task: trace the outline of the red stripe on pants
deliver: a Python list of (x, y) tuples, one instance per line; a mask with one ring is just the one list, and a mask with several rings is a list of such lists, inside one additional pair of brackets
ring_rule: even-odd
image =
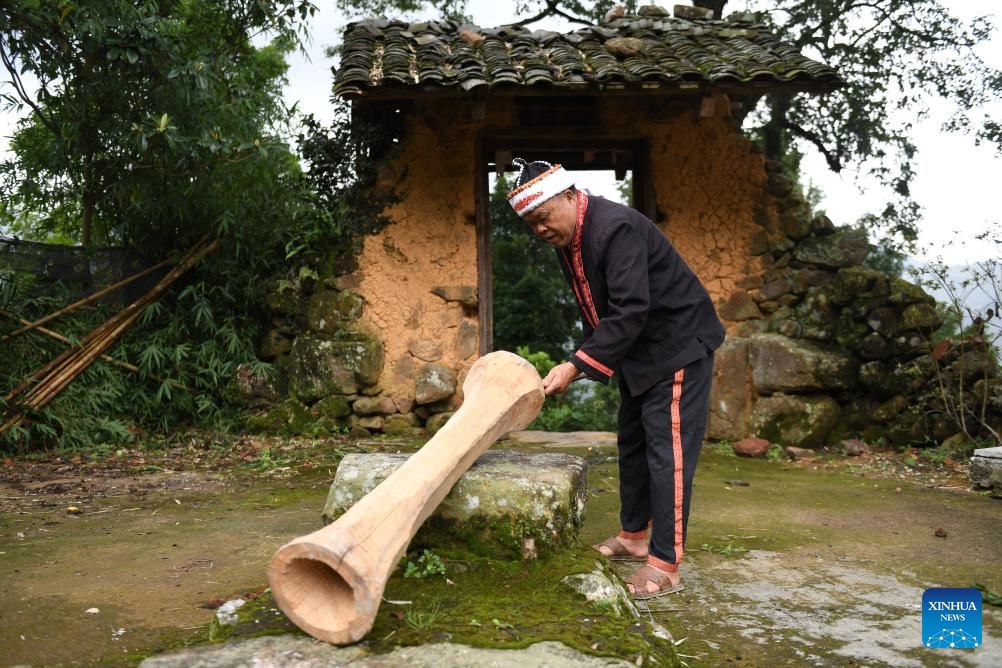
[(676, 566), (681, 563), (683, 554), (683, 501), (684, 491), (683, 468), (683, 452), (681, 428), (680, 406), (684, 373), (684, 369), (679, 369), (675, 374), (674, 379), (672, 399), (670, 410), (671, 418), (674, 467), (674, 481), (675, 539), (674, 543), (675, 551), (675, 562)]

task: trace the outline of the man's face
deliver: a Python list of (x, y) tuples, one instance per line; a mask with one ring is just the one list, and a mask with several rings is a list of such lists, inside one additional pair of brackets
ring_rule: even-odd
[(563, 248), (569, 245), (572, 239), (577, 219), (577, 198), (572, 191), (566, 190), (544, 202), (524, 216), (524, 220), (528, 223), (534, 233), (553, 247)]

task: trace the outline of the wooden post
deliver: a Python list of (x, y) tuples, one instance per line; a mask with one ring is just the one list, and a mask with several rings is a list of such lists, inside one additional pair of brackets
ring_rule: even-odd
[(312, 534), (294, 539), (276, 552), (267, 573), (276, 603), (295, 624), (316, 638), (337, 644), (355, 643), (365, 636), (373, 625), (387, 580), (415, 533), (473, 462), (502, 434), (526, 427), (538, 414), (544, 398), (540, 377), (530, 363), (510, 352), (498, 351), (480, 358), (470, 369), (463, 385), (464, 404), (436, 435), (404, 464), (332, 524)]

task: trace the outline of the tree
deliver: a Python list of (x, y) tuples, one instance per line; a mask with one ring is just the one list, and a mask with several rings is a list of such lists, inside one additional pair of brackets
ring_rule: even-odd
[[(719, 19), (725, 7), (758, 9), (757, 19), (769, 25), (776, 34), (808, 55), (829, 64), (841, 73), (848, 85), (824, 96), (776, 94), (750, 96), (744, 100), (747, 130), (762, 143), (769, 158), (782, 161), (793, 178), (799, 176), (798, 142), (821, 153), (831, 171), (852, 168), (888, 187), (894, 195), (881, 210), (865, 216), (861, 222), (893, 246), (911, 249), (920, 212), (910, 190), (916, 149), (909, 136), (915, 122), (928, 116), (931, 100), (939, 98), (951, 104), (954, 112), (945, 130), (972, 133), (976, 141), (994, 144), (1002, 151), (1002, 120), (989, 114), (989, 105), (1002, 99), (1002, 73), (983, 62), (974, 49), (990, 39), (995, 27), (987, 17), (979, 17), (965, 24), (952, 16), (942, 0), (749, 0), (745, 3), (722, 0), (694, 0), (694, 4), (711, 9)], [(515, 6), (523, 24), (556, 17), (580, 26), (601, 22), (616, 3), (612, 0), (520, 0)], [(438, 11), (445, 15), (462, 15), (468, 6), (461, 0), (382, 0), (381, 9)], [(338, 0), (341, 8), (367, 14), (368, 3), (358, 0)], [(640, 2), (623, 2), (627, 13), (634, 11)]]
[[(1, 187), (7, 216), (33, 236), (55, 232), (89, 246), (96, 242), (160, 243), (172, 247), (189, 227), (203, 234), (206, 224), (221, 225), (238, 220), (236, 211), (206, 205), (222, 185), (237, 185), (232, 177), (256, 169), (243, 167), (276, 149), (280, 155), (263, 160), (273, 167), (285, 160), (285, 170), (296, 163), (270, 130), (286, 117), (279, 98), (285, 70), (284, 54), (295, 45), (303, 20), (315, 10), (306, 0), (224, 0), (216, 2), (101, 0), (80, 5), (57, 0), (23, 0), (0, 6), (0, 56), (6, 76), (1, 98), (7, 111), (29, 112), (20, 122), (12, 142), (14, 158), (3, 165)], [(255, 49), (251, 39), (266, 31), (275, 38), (271, 45)], [(249, 196), (252, 191), (234, 191), (232, 199)]]
[(498, 178), (490, 203), (492, 261), (493, 265), (494, 333), (494, 349), (514, 350), (523, 345), (533, 352), (543, 351), (553, 359), (562, 360), (568, 357), (575, 337), (580, 337), (579, 312), (551, 248), (533, 235), (526, 224), (511, 208), (506, 197), (509, 187), (503, 176)]

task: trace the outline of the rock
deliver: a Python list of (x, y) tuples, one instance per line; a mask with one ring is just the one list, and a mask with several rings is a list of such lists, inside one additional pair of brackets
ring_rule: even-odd
[(974, 486), (978, 488), (1002, 490), (1002, 447), (975, 449), (968, 466), (968, 476)]
[(579, 431), (565, 432), (554, 432), (530, 430), (524, 430), (509, 433), (506, 438), (509, 442), (521, 444), (547, 444), (550, 448), (559, 447), (575, 448), (586, 447), (600, 447), (604, 446), (615, 447), (617, 443), (617, 434), (613, 432)]
[(384, 415), (388, 415), (396, 412), (396, 406), (392, 399), (386, 396), (370, 397), (363, 396), (356, 400), (352, 405), (352, 412), (358, 415), (371, 415), (375, 414)]
[(769, 327), (769, 322), (765, 320), (749, 320), (739, 323), (733, 335), (740, 338), (745, 338), (768, 331)]
[(715, 439), (738, 439), (746, 434), (752, 407), (753, 394), (749, 369), (749, 343), (747, 339), (736, 337), (728, 337), (715, 353), (713, 375), (710, 392), (707, 431), (709, 437)]
[(857, 300), (869, 297), (886, 297), (890, 291), (887, 276), (882, 272), (862, 266), (853, 266), (840, 268), (828, 289), (832, 299), (836, 304), (844, 305)]
[(320, 289), (313, 293), (308, 301), (305, 313), (307, 328), (316, 332), (332, 334), (342, 329), (347, 325), (361, 316), (365, 301), (358, 295), (353, 293), (324, 289)]
[(816, 236), (805, 239), (798, 244), (794, 250), (794, 258), (801, 262), (828, 268), (839, 268), (861, 263), (865, 258), (868, 252), (868, 242), (865, 230), (856, 228), (841, 228), (831, 234), (821, 237)]
[(667, 17), (670, 15), (667, 9), (658, 5), (651, 4), (640, 6), (637, 12), (639, 16), (654, 17)]
[(297, 337), (290, 354), (290, 391), (298, 397), (307, 401), (335, 394), (355, 394), (359, 387), (371, 385), (377, 382), (383, 366), (383, 348), (381, 342), (373, 336), (357, 331), (345, 331), (336, 340), (306, 335)]
[(793, 287), (791, 279), (782, 277), (766, 283), (760, 287), (755, 296), (755, 300), (760, 302), (763, 301), (774, 300), (791, 291)]
[(823, 395), (795, 396), (779, 394), (773, 396), (760, 398), (754, 407), (750, 425), (751, 432), (756, 436), (782, 445), (809, 448), (821, 446), (829, 433), (838, 422), (840, 412), (838, 404), (830, 397)]
[(816, 454), (814, 450), (791, 446), (784, 449), (789, 457), (794, 460), (801, 460), (813, 458)]
[(433, 288), (430, 292), (441, 298), (447, 302), (457, 302), (467, 309), (475, 309), (478, 304), (476, 290), (473, 286), (465, 285), (457, 285), (455, 286), (442, 286)]
[(598, 564), (595, 570), (588, 573), (582, 573), (565, 576), (561, 581), (583, 595), (588, 602), (602, 602), (617, 616), (628, 614), (634, 617), (639, 617), (639, 612), (631, 597), (621, 584), (615, 582), (606, 575)]
[(893, 305), (903, 306), (915, 303), (927, 303), (931, 304), (935, 303), (935, 299), (926, 293), (922, 288), (899, 277), (891, 277), (889, 283), (889, 303)]
[(414, 340), (409, 343), (408, 348), (409, 352), (415, 357), (423, 361), (430, 362), (439, 361), (443, 355), (442, 348), (432, 341), (425, 339)]
[(809, 289), (813, 287), (824, 287), (830, 284), (834, 278), (834, 274), (829, 271), (814, 269), (803, 269), (795, 272), (792, 277), (792, 288), (794, 293), (799, 294), (804, 294)]
[(287, 280), (279, 280), (265, 293), (265, 304), (269, 311), (276, 315), (285, 316), (292, 316), (298, 314), (300, 309), (300, 295), (295, 283)]
[(968, 438), (963, 432), (957, 432), (941, 442), (940, 447), (948, 451), (952, 451), (967, 442)]
[(768, 172), (766, 186), (766, 190), (771, 194), (779, 198), (783, 198), (790, 194), (794, 186), (794, 182), (783, 174), (775, 172)]
[(346, 417), (352, 412), (351, 407), (347, 398), (343, 396), (330, 396), (318, 401), (313, 407), (313, 411), (320, 417), (333, 419)]
[(476, 354), (479, 349), (479, 338), (477, 325), (465, 319), (459, 326), (454, 338), (453, 346), (457, 359), (461, 360), (465, 360)]
[(730, 295), (726, 301), (718, 309), (719, 316), (724, 319), (737, 322), (751, 319), (762, 318), (763, 314), (748, 292), (744, 291), (738, 291)]
[(900, 328), (901, 332), (920, 330), (926, 332), (931, 332), (937, 329), (943, 324), (943, 321), (932, 304), (927, 303), (920, 303), (907, 306), (901, 313)]
[(441, 642), (395, 648), (388, 653), (376, 654), (364, 643), (342, 647), (319, 642), (303, 635), (284, 634), (256, 637), (177, 650), (147, 658), (140, 664), (141, 668), (306, 668), (332, 667), (373, 668), (407, 667), (412, 668), (466, 668), (470, 666), (481, 666), (495, 668), (530, 668), (537, 665), (552, 668), (630, 668), (636, 664), (625, 660), (584, 654), (556, 641), (539, 642), (521, 649), (504, 649), (482, 648)]
[(873, 411), (872, 418), (876, 423), (886, 423), (890, 421), (901, 412), (908, 408), (911, 404), (910, 400), (905, 395), (896, 395), (879, 406)]
[(836, 227), (832, 221), (825, 215), (819, 215), (812, 219), (811, 226), (812, 234), (819, 236), (824, 236), (829, 235), (835, 232)]
[(283, 393), (279, 376), (256, 375), (249, 364), (244, 363), (238, 366), (233, 378), (224, 390), (224, 396), (228, 403), (244, 406), (250, 408), (260, 408), (278, 401)]
[(299, 435), (304, 433), (313, 422), (313, 416), (309, 409), (299, 402), (293, 399), (288, 399), (263, 414), (252, 414), (246, 417), (245, 422), (246, 429), (253, 433), (279, 433), (287, 435)]
[(407, 413), (411, 412), (414, 406), (414, 402), (413, 398), (405, 397), (395, 397), (393, 400), (398, 413)]
[(639, 55), (643, 53), (646, 47), (646, 43), (643, 39), (630, 37), (613, 37), (604, 43), (605, 49), (610, 53), (618, 57), (626, 58)]
[(456, 391), (456, 378), (452, 369), (441, 364), (426, 364), (419, 371), (415, 380), (415, 402), (420, 405), (433, 403), (451, 397)]
[(399, 436), (415, 436), (421, 434), (420, 422), (417, 416), (413, 413), (408, 413), (404, 414), (394, 414), (384, 419), (383, 432), (390, 435)]
[[(540, 557), (550, 555), (570, 545), (576, 538), (582, 519), (586, 494), (586, 469), (584, 460), (576, 456), (554, 453), (530, 454), (490, 449), (477, 459), (418, 532), (413, 542), (431, 547), (443, 541), (462, 539), (474, 553), (501, 559), (522, 559), (528, 541), (532, 540)], [(409, 454), (375, 454), (347, 454), (339, 465), (323, 513), (324, 522), (330, 523), (406, 461)]]
[(236, 625), (239, 620), (237, 612), (246, 602), (242, 599), (235, 599), (224, 602), (215, 612), (216, 618), (222, 626), (231, 626)]
[(750, 351), (749, 358), (752, 369), (752, 378), (755, 389), (762, 393), (805, 391), (827, 389), (852, 389), (857, 382), (858, 363), (853, 356), (844, 351), (790, 338), (776, 334), (759, 334), (750, 338)]
[(746, 438), (732, 443), (732, 449), (736, 455), (748, 457), (764, 457), (770, 448), (772, 444), (767, 440), (759, 438)]
[(365, 416), (359, 418), (355, 426), (357, 426), (370, 431), (382, 431), (384, 424), (384, 418), (380, 416)]
[(892, 354), (888, 342), (880, 335), (875, 331), (869, 333), (861, 339), (856, 347), (856, 350), (861, 358), (868, 360), (882, 360), (887, 358)]
[(876, 332), (886, 337), (892, 337), (901, 327), (901, 321), (898, 309), (893, 307), (882, 307), (873, 310), (866, 315), (866, 324)]
[(780, 216), (780, 226), (783, 233), (792, 240), (798, 241), (808, 236), (811, 232), (811, 225), (810, 208), (806, 203), (802, 203), (783, 212)]
[(886, 365), (878, 361), (870, 361), (860, 366), (859, 373), (860, 385), (872, 394), (885, 397), (901, 392), (903, 388), (899, 380)]
[(281, 333), (278, 329), (273, 328), (268, 330), (262, 338), (258, 348), (258, 354), (261, 359), (266, 361), (270, 361), (289, 352), (292, 346), (292, 341)]
[(707, 8), (676, 4), (674, 7), (674, 17), (679, 18), (693, 20), (709, 20), (713, 19), (714, 14), (712, 9)]
[(371, 437), (372, 433), (368, 430), (356, 424), (350, 427), (348, 435), (350, 439), (357, 440)]
[(819, 288), (813, 288), (808, 290), (802, 302), (793, 309), (793, 316), (800, 326), (800, 337), (826, 341), (833, 339), (836, 316), (830, 300), (827, 294)]
[(454, 415), (454, 412), (449, 412), (437, 413), (428, 417), (425, 427), (429, 434), (434, 434), (442, 428), (448, 420), (450, 418)]
[(846, 439), (841, 442), (840, 446), (846, 455), (855, 457), (856, 456), (860, 456), (868, 453), (869, 447), (864, 441), (857, 439)]

